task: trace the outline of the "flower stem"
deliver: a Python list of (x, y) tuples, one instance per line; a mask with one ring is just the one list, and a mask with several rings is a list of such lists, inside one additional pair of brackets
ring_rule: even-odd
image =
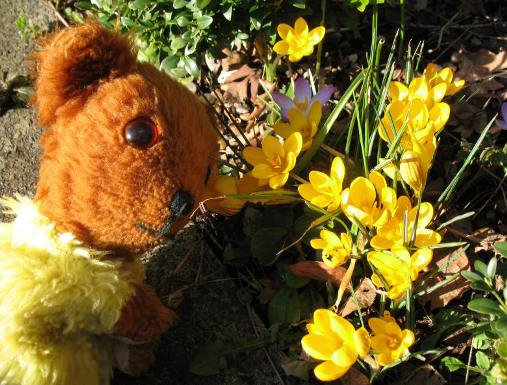
[(404, 50), (405, 27), (405, 0), (400, 0), (400, 39), (399, 54), (400, 59), (402, 55)]
[(300, 177), (296, 174), (294, 173), (290, 173), (289, 176), (298, 182), (303, 183), (301, 184), (306, 184), (309, 182), (304, 179)]
[[(415, 310), (414, 305), (415, 307), (413, 292), (412, 281), (410, 281), (409, 287), (406, 294), (406, 327), (410, 330), (414, 330), (415, 324)], [(407, 278), (410, 279), (410, 277)]]

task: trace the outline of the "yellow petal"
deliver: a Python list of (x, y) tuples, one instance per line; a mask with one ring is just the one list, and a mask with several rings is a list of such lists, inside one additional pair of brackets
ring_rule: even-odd
[(355, 331), (354, 338), (356, 350), (360, 358), (364, 358), (368, 353), (370, 348), (370, 338), (369, 334), (365, 328), (361, 327)]
[(396, 322), (386, 322), (385, 326), (385, 330), (386, 334), (390, 336), (394, 336), (401, 341), (402, 336), (402, 332), (400, 327), (399, 326)]
[(312, 103), (310, 110), (308, 114), (308, 121), (318, 126), (322, 116), (322, 106), (319, 100), (317, 100)]
[(389, 365), (395, 361), (397, 359), (395, 358), (394, 358), (391, 351), (384, 351), (384, 352), (377, 356), (376, 355), (376, 359), (379, 365), (381, 366), (385, 366)]
[(392, 211), (394, 211), (397, 202), (397, 198), (395, 190), (389, 187), (383, 187), (382, 189), (381, 196), (381, 200), (383, 207), (388, 209)]
[(237, 188), (237, 179), (233, 177), (229, 176), (218, 176), (215, 181), (214, 186), (217, 192), (218, 192), (225, 195), (231, 195), (236, 194), (238, 193)]
[(343, 160), (339, 157), (335, 157), (333, 160), (331, 167), (330, 173), (330, 177), (340, 184), (340, 188), (345, 176), (345, 166)]
[(374, 352), (379, 353), (389, 350), (389, 338), (386, 334), (382, 333), (377, 333), (379, 334), (374, 335), (370, 340), (371, 347)]
[(422, 171), (418, 156), (411, 151), (406, 151), (402, 156), (400, 162), (400, 174), (402, 178), (414, 191), (414, 192), (419, 193), (425, 182), (426, 178)]
[(332, 356), (332, 361), (336, 364), (342, 366), (352, 366), (356, 362), (358, 355), (357, 350), (356, 352), (355, 347), (347, 344), (343, 344), (340, 348), (335, 351)]
[(427, 101), (429, 94), (429, 87), (428, 83), (425, 78), (421, 77), (416, 77), (410, 82), (409, 89), (409, 100), (419, 99), (423, 101)]
[(253, 174), (251, 175), (258, 179), (267, 179), (272, 177), (278, 173), (270, 166), (266, 164), (259, 164), (254, 167), (254, 168), (251, 173)]
[(243, 151), (243, 156), (246, 160), (249, 163), (254, 166), (258, 165), (259, 164), (266, 163), (266, 157), (264, 153), (261, 148), (251, 146), (247, 146)]
[(310, 245), (315, 249), (323, 249), (327, 247), (327, 242), (324, 240), (319, 238), (317, 239), (313, 239), (310, 241)]
[(311, 171), (309, 174), (309, 178), (310, 182), (315, 189), (316, 190), (321, 192), (331, 187), (332, 183), (333, 183), (331, 178), (325, 174), (319, 171)]
[(451, 83), (453, 78), (453, 72), (451, 68), (449, 67), (444, 68), (438, 72), (438, 76), (443, 82), (447, 83)]
[(322, 330), (330, 330), (334, 334), (342, 339), (353, 338), (354, 328), (351, 323), (344, 318), (337, 315), (333, 312), (327, 309), (319, 309), (314, 312), (314, 323)]
[(321, 381), (332, 381), (338, 379), (344, 375), (350, 368), (350, 367), (339, 366), (335, 365), (332, 361), (326, 361), (314, 367), (314, 372), (316, 377)]
[(459, 91), (463, 88), (465, 84), (465, 80), (457, 80), (449, 85), (447, 89), (446, 95), (450, 96), (453, 95)]
[[(417, 226), (419, 228), (424, 228), (428, 226), (432, 220), (434, 212), (433, 207), (430, 202), (422, 202), (419, 209), (418, 223)], [(410, 222), (414, 221), (417, 214), (417, 207), (413, 207), (409, 212), (408, 217)]]
[(438, 131), (443, 127), (444, 127), (448, 120), (450, 115), (450, 106), (446, 103), (439, 103), (435, 104), (429, 112), (429, 118), (433, 123), (435, 130)]
[(418, 229), (416, 234), (415, 245), (417, 247), (427, 247), (436, 245), (440, 243), (441, 241), (441, 235), (438, 233), (432, 230), (428, 229)]
[[(394, 179), (396, 175), (397, 169), (393, 162), (388, 162), (382, 169), (383, 172), (390, 178), (394, 180)], [(387, 159), (380, 158), (378, 162), (382, 163)]]
[(429, 114), (428, 109), (424, 101), (420, 99), (415, 99), (412, 103), (410, 107), (409, 125), (415, 130), (420, 130), (426, 128), (429, 118)]
[(292, 153), (297, 157), (299, 154), (302, 148), (302, 143), (303, 141), (302, 136), (299, 132), (295, 132), (288, 137), (287, 138), (284, 143), (283, 146), (284, 149), (286, 154)]
[(377, 234), (371, 239), (370, 243), (372, 247), (378, 250), (382, 250), (391, 248), (393, 244), (393, 241), (387, 238), (381, 236)]
[(282, 23), (277, 26), (277, 31), (279, 35), (282, 39), (284, 39), (286, 38), (289, 31), (291, 31), (293, 34), (294, 32), (293, 28), (289, 25), (284, 23)]
[(394, 82), (391, 82), (388, 89), (389, 97), (393, 100), (398, 100), (402, 101), (406, 99), (409, 93), (409, 91), (405, 84), (402, 83), (397, 81), (392, 81)]
[(293, 133), (295, 132), (293, 128), (287, 123), (278, 123), (273, 126), (275, 133), (285, 139)]
[(308, 37), (309, 43), (313, 45), (315, 45), (319, 43), (323, 38), (325, 34), (325, 28), (322, 26), (318, 26), (310, 31)]
[(307, 126), (308, 124), (307, 119), (303, 112), (300, 110), (296, 108), (291, 108), (288, 112), (288, 117), (291, 127), (294, 131), (303, 132)]
[(375, 201), (376, 193), (374, 185), (367, 179), (363, 177), (356, 177), (352, 182), (350, 186), (350, 195), (353, 205), (359, 207), (371, 207)]
[(288, 173), (283, 173), (272, 176), (269, 180), (269, 186), (274, 190), (278, 189), (284, 186), (288, 179)]
[(277, 54), (282, 55), (287, 55), (289, 52), (290, 47), (289, 43), (283, 40), (280, 40), (282, 41), (278, 41), (273, 47), (273, 49)]
[(267, 159), (272, 160), (276, 159), (278, 155), (278, 157), (284, 157), (284, 151), (282, 143), (281, 144), (279, 140), (272, 136), (268, 135), (263, 139), (262, 144), (262, 149)]
[(333, 201), (333, 197), (329, 195), (325, 195), (321, 194), (322, 195), (318, 195), (311, 200), (311, 203), (316, 206), (322, 208), (324, 208), (331, 204)]
[(406, 348), (410, 347), (415, 342), (415, 338), (414, 334), (411, 330), (407, 329), (404, 329), (402, 333), (402, 345)]
[(416, 271), (421, 271), (425, 267), (431, 262), (433, 253), (432, 249), (426, 248), (422, 248), (424, 249), (419, 249), (411, 256), (411, 260), (412, 266), (416, 268), (418, 270)]
[(308, 35), (308, 27), (307, 23), (304, 18), (300, 17), (297, 20), (296, 19), (294, 31), (295, 31), (295, 35), (299, 36), (303, 36), (307, 37)]
[(327, 335), (325, 336), (317, 334), (310, 334), (304, 336), (301, 341), (303, 349), (309, 356), (315, 359), (322, 360), (330, 360), (333, 354), (339, 345), (335, 339), (331, 338)]
[(371, 171), (369, 174), (368, 178), (373, 184), (378, 195), (379, 196), (381, 195), (382, 191), (387, 185), (386, 181), (382, 174), (377, 171)]
[(324, 240), (325, 240), (329, 248), (341, 247), (341, 242), (339, 238), (335, 233), (325, 229), (320, 232), (320, 237)]
[(298, 186), (298, 191), (299, 193), (305, 200), (310, 201), (318, 195), (320, 194), (320, 193), (316, 191), (312, 185), (308, 183), (309, 184), (303, 184)]
[[(368, 325), (372, 331), (373, 335), (376, 336), (381, 335), (385, 335), (385, 328), (386, 322), (379, 318), (373, 317), (368, 319)], [(373, 349), (377, 350), (374, 346), (375, 342), (373, 340), (373, 336), (370, 340)]]
[(447, 84), (443, 82), (438, 84), (432, 88), (430, 92), (433, 103), (438, 103), (443, 99), (446, 94), (447, 88)]
[(299, 62), (302, 58), (304, 56), (297, 52), (296, 52), (289, 55), (289, 61), (292, 62)]
[(286, 156), (282, 164), (281, 171), (283, 173), (289, 173), (294, 167), (296, 163), (296, 154), (293, 152), (289, 152)]
[(340, 238), (343, 248), (348, 251), (349, 254), (352, 248), (352, 240), (348, 233), (341, 233)]
[(433, 63), (429, 63), (426, 67), (425, 72), (424, 70), (424, 75), (428, 81), (431, 81), (437, 74), (437, 66)]
[(410, 254), (406, 248), (404, 246), (400, 245), (393, 245), (391, 249), (393, 255), (404, 263), (406, 264), (410, 263)]

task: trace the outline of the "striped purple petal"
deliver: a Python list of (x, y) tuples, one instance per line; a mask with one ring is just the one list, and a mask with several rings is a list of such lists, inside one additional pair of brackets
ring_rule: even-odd
[(310, 104), (312, 104), (315, 100), (319, 100), (322, 106), (323, 106), (328, 102), (335, 90), (335, 87), (331, 85), (327, 85), (323, 87), (318, 91), (318, 92), (312, 99)]
[(501, 114), (504, 121), (507, 122), (507, 102), (503, 102), (501, 106)]
[(294, 98), (297, 102), (301, 103), (306, 101), (305, 100), (309, 103), (312, 98), (312, 92), (309, 84), (308, 81), (301, 77), (299, 77), (295, 82)]
[(505, 120), (500, 119), (496, 119), (496, 123), (501, 129), (506, 130), (507, 130), (507, 121)]
[(295, 105), (292, 99), (291, 99), (285, 95), (279, 92), (272, 92), (272, 97), (276, 104), (280, 107), (282, 119), (286, 121), (288, 120), (288, 113), (289, 109), (294, 108), (295, 108)]

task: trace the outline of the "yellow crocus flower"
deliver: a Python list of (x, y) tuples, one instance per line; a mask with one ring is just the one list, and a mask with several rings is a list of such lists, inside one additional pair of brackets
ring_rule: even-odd
[(384, 177), (378, 171), (371, 171), (368, 178), (358, 177), (353, 180), (349, 187), (343, 191), (341, 205), (344, 212), (349, 218), (354, 218), (364, 225), (369, 227), (382, 225), (388, 217), (386, 210), (393, 210), (396, 202), (396, 194), (393, 189), (388, 187)]
[(323, 39), (325, 32), (325, 28), (321, 26), (315, 28), (310, 31), (307, 23), (304, 18), (301, 17), (296, 20), (294, 28), (287, 24), (283, 23), (278, 25), (277, 31), (282, 40), (277, 42), (272, 49), (280, 55), (289, 55), (289, 61), (294, 62), (300, 61), (303, 56), (308, 56), (312, 54), (314, 50), (314, 46), (318, 44)]
[(345, 167), (343, 161), (340, 157), (335, 157), (332, 163), (329, 176), (319, 171), (311, 171), (309, 174), (310, 183), (301, 184), (298, 188), (299, 194), (306, 200), (317, 207), (326, 208), (330, 212), (337, 210), (340, 206), (343, 181), (345, 177)]
[(300, 133), (296, 132), (289, 136), (283, 144), (273, 136), (266, 136), (262, 142), (262, 149), (252, 146), (246, 147), (243, 151), (243, 155), (248, 163), (252, 164), (254, 167), (251, 173), (253, 177), (259, 179), (261, 185), (269, 184), (270, 188), (275, 189), (281, 188), (287, 182), (290, 170), (293, 169), (296, 163), (296, 159), (300, 152), (302, 147), (302, 137)]
[(435, 87), (440, 84), (445, 84), (445, 96), (449, 96), (453, 95), (459, 91), (463, 88), (465, 84), (464, 80), (453, 81), (454, 75), (453, 71), (450, 67), (446, 67), (439, 71), (436, 65), (432, 63), (429, 63), (426, 68), (424, 72), (424, 76), (429, 82), (432, 87)]
[(341, 233), (339, 236), (329, 230), (323, 229), (320, 233), (320, 238), (310, 240), (311, 246), (315, 249), (322, 249), (322, 258), (325, 264), (332, 267), (336, 267), (345, 263), (351, 255), (352, 249), (352, 240), (347, 233)]
[(415, 337), (412, 331), (408, 329), (402, 330), (391, 316), (386, 311), (384, 316), (380, 318), (373, 317), (368, 320), (368, 324), (372, 332), (372, 336), (370, 340), (372, 350), (374, 351), (377, 362), (382, 366), (386, 366), (403, 357), (408, 352), (408, 348), (414, 344)]
[(365, 328), (355, 330), (352, 324), (344, 318), (327, 309), (317, 309), (313, 315), (313, 322), (307, 325), (308, 334), (303, 337), (301, 343), (304, 351), (311, 357), (317, 360), (324, 361), (315, 367), (314, 372), (317, 378), (322, 381), (333, 381), (343, 376), (356, 361), (358, 357), (364, 358), (369, 350), (369, 335)]
[(415, 221), (417, 214), (417, 207), (412, 207), (410, 200), (407, 196), (402, 196), (396, 199), (395, 210), (386, 211), (387, 219), (377, 227), (376, 235), (371, 239), (370, 244), (377, 250), (389, 249), (395, 245), (402, 245), (404, 242), (405, 216), (405, 212), (407, 212), (408, 227), (407, 242), (409, 241), (415, 225), (416, 227), (415, 240), (414, 245), (417, 247), (426, 247), (438, 244), (441, 240), (440, 234), (432, 230), (427, 228), (433, 217), (433, 206), (427, 202), (422, 202), (419, 211), (418, 219), (416, 225)]
[(308, 114), (306, 114), (301, 110), (297, 108), (288, 109), (288, 117), (289, 123), (276, 123), (273, 127), (277, 135), (281, 136), (283, 139), (298, 131), (302, 136), (303, 140), (302, 151), (307, 150), (313, 142), (313, 139), (317, 132), (322, 115), (322, 105), (318, 99), (310, 105)]
[[(373, 251), (368, 253), (367, 258), (368, 262), (374, 266), (382, 276), (383, 280), (375, 273), (371, 277), (374, 284), (387, 290), (387, 296), (394, 300), (400, 299), (407, 291), (412, 281), (416, 280), (420, 271), (424, 269), (431, 261), (432, 257), (432, 250), (428, 248), (419, 249), (411, 255), (406, 248), (400, 245), (395, 245), (391, 248), (391, 252), (379, 251)], [(385, 287), (383, 279), (388, 286), (389, 287)]]

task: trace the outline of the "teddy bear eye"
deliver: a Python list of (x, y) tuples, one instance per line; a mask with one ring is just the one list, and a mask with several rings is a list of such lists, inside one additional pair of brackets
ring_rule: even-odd
[(139, 118), (130, 122), (126, 125), (124, 135), (127, 142), (130, 145), (137, 148), (147, 148), (153, 145), (157, 142), (159, 134), (157, 128), (154, 123), (150, 120), (145, 118)]

